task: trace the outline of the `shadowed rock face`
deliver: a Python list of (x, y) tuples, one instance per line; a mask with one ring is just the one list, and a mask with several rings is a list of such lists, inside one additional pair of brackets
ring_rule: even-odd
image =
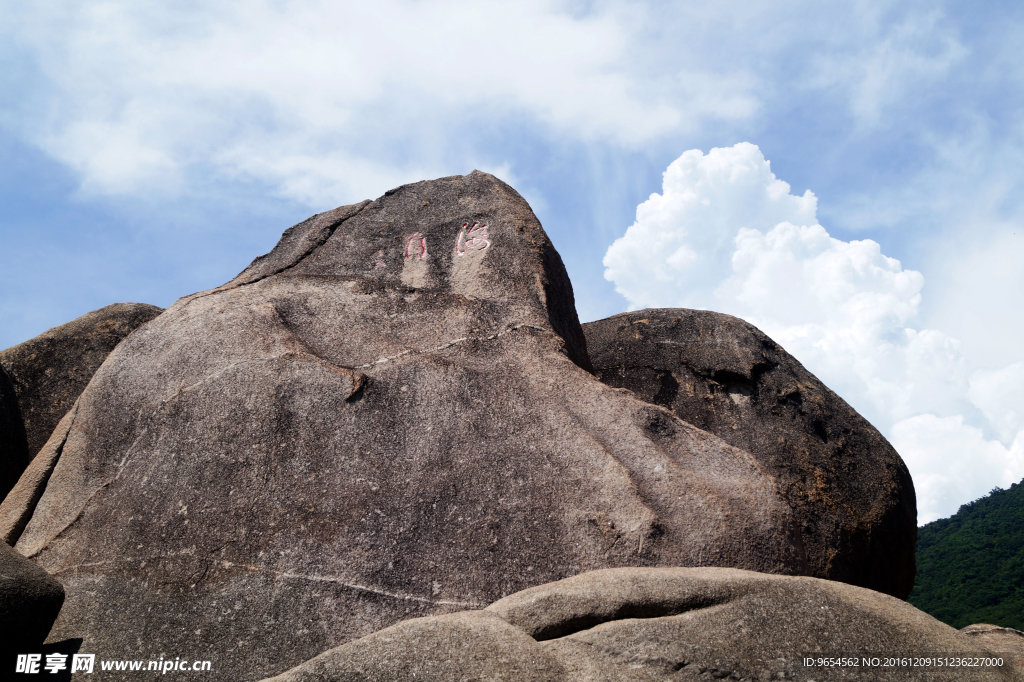
[(0, 365), (0, 500), (8, 493), (28, 464), (30, 460), (24, 426), (13, 381), (1, 363)]
[(6, 677), (14, 672), (17, 653), (38, 653), (60, 610), (64, 597), (64, 591), (60, 583), (33, 562), (21, 555), (5, 543), (0, 542), (0, 664)]
[(679, 417), (754, 455), (776, 478), (799, 523), (812, 575), (866, 587), (905, 599), (911, 591), (915, 575), (916, 502), (910, 474), (898, 454), (873, 426), (757, 328), (735, 317), (714, 312), (683, 309), (650, 309), (618, 315), (583, 325), (596, 374), (607, 385), (629, 389), (643, 399), (670, 409)]
[[(715, 568), (650, 568), (595, 571), (513, 594), (481, 610), (409, 620), (327, 652), (267, 682), (339, 682), (358, 679), (368, 682), (421, 679), (453, 682), (457, 680), (500, 679), (509, 682), (675, 682), (681, 680), (838, 680), (1004, 681), (1024, 679), (1024, 669), (1004, 659), (1004, 665), (985, 667), (886, 666), (883, 659), (940, 656), (950, 658), (994, 658), (998, 649), (942, 623), (898, 599), (858, 587), (814, 578), (765, 575), (742, 570)], [(808, 667), (803, 658), (879, 658), (878, 665)]]
[(475, 173), (401, 187), (376, 200), (317, 215), (287, 231), (277, 247), (223, 287), (181, 299), (114, 349), (46, 448), (54, 470), (23, 478), (12, 494), (25, 501), (44, 488), (16, 546), (64, 582), (69, 597), (50, 638), (84, 638), (82, 650), (117, 659), (129, 651), (217, 661), (213, 679), (252, 680), (290, 668), (320, 652), (407, 618), (479, 607), (519, 590), (599, 567), (720, 564), (770, 572), (805, 573), (808, 567), (790, 513), (773, 480), (753, 457), (659, 408), (593, 379), (563, 264), (527, 205), (512, 189), (487, 174)]
[[(7, 373), (17, 404), (21, 425), (21, 436), (24, 440), (24, 451), (12, 445), (3, 461), (14, 477), (0, 475), (0, 498), (8, 492), (27, 465), (46, 442), (62, 417), (66, 414), (112, 349), (136, 328), (160, 314), (162, 309), (148, 304), (130, 303), (115, 303), (82, 316), (45, 332), (34, 338), (0, 352), (0, 449), (5, 438), (18, 441), (18, 434), (6, 435), (12, 427), (4, 425), (5, 393), (3, 372)], [(7, 462), (18, 462), (17, 466), (10, 466)]]

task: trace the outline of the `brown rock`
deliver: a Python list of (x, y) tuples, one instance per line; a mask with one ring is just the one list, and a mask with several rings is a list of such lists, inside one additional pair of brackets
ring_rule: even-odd
[[(950, 662), (992, 658), (992, 653), (978, 642), (900, 600), (862, 588), (814, 578), (782, 576), (719, 568), (603, 569), (519, 592), (476, 612), (465, 612), (443, 617), (410, 620), (325, 653), (277, 677), (272, 682), (326, 682), (413, 679), (407, 672), (434, 672), (428, 679), (444, 682), (486, 679), (521, 679), (524, 661), (541, 668), (536, 678), (565, 682), (674, 682), (680, 680), (856, 680), (987, 681), (1024, 679), (1023, 671), (1008, 664), (982, 666)], [(520, 666), (505, 676), (487, 661), (487, 652), (514, 652)], [(449, 651), (452, 665), (440, 666)], [(470, 631), (469, 622), (488, 624)], [(453, 637), (456, 623), (463, 629)]]
[(16, 546), (63, 580), (69, 597), (51, 637), (84, 637), (83, 650), (119, 657), (131, 651), (218, 661), (217, 679), (250, 680), (287, 669), (325, 650), (405, 619), (479, 607), (527, 587), (601, 567), (716, 564), (792, 574), (808, 570), (790, 514), (772, 479), (751, 456), (651, 405), (593, 379), (562, 263), (528, 206), (516, 192), (488, 174), (476, 173), (399, 187), (378, 200), (318, 215), (286, 232), (279, 247), (223, 287), (182, 299), (114, 349), (80, 398), (55, 467)]
[[(16, 451), (7, 456), (5, 463), (8, 470), (18, 469), (12, 480), (9, 475), (0, 478), (0, 498), (9, 491), (29, 462), (47, 441), (59, 421), (68, 411), (112, 349), (136, 328), (157, 316), (163, 309), (148, 304), (130, 303), (116, 303), (86, 314), (72, 321), (49, 330), (34, 338), (0, 352), (0, 367), (9, 375), (20, 413), (26, 454)], [(4, 377), (0, 376), (0, 404), (5, 401)], [(0, 447), (4, 436), (4, 426), (0, 415)], [(16, 467), (9, 466), (10, 460), (18, 463)], [(6, 408), (0, 405), (1, 416)]]
[(1024, 674), (1024, 633), (1015, 629), (988, 624), (973, 624), (960, 629), (961, 633), (990, 650), (1011, 659), (1019, 670)]
[(887, 440), (868, 422), (759, 329), (737, 318), (714, 312), (683, 309), (650, 309), (618, 315), (583, 326), (596, 374), (608, 385), (629, 389), (643, 399), (670, 409), (679, 417), (750, 453), (775, 476), (798, 520), (812, 575), (866, 587), (905, 599), (911, 591), (915, 575), (916, 505), (913, 484), (906, 466)]
[(0, 542), (0, 665), (3, 665), (4, 676), (11, 675), (15, 668), (15, 655), (19, 653), (38, 653), (60, 610), (64, 599), (64, 591), (60, 583), (38, 566), (5, 543)]

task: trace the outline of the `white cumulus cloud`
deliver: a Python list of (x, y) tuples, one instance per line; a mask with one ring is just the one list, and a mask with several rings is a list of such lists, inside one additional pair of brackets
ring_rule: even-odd
[(791, 194), (789, 185), (775, 176), (757, 146), (745, 142), (729, 148), (687, 151), (665, 170), (663, 190), (638, 206), (636, 222), (607, 250), (605, 275), (635, 309), (643, 307), (688, 307), (712, 309), (745, 318), (769, 334), (887, 435), (907, 462), (918, 488), (920, 523), (954, 513), (960, 504), (1024, 477), (1024, 392), (1024, 362), (994, 371), (971, 363), (957, 340), (935, 329), (918, 329), (912, 325), (921, 305), (924, 276), (883, 253), (879, 244), (871, 240), (843, 241), (832, 237), (816, 220), (816, 197), (808, 190), (801, 197)]
[(737, 228), (768, 228), (785, 221), (813, 224), (816, 210), (816, 198), (809, 190), (801, 198), (789, 195), (790, 185), (774, 177), (757, 147), (746, 142), (731, 148), (713, 149), (706, 157), (698, 150), (687, 151), (664, 171), (664, 193), (653, 195), (637, 208), (637, 221), (609, 248), (604, 260), (605, 276), (634, 306), (699, 307), (711, 283), (720, 280), (721, 273), (729, 271)]
[(982, 496), (996, 486), (1005, 488), (1024, 477), (1024, 429), (1019, 430), (1015, 438), (1008, 447), (996, 440), (987, 440), (980, 429), (966, 423), (962, 415), (939, 417), (933, 414), (922, 414), (899, 422), (890, 430), (889, 437), (893, 445), (900, 452), (912, 473), (917, 494), (919, 523), (951, 515), (963, 504)]

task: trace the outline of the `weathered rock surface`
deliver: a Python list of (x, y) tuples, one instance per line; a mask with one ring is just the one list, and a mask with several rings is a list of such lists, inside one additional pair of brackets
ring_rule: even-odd
[(1024, 672), (1024, 633), (1015, 629), (988, 624), (973, 624), (960, 629), (962, 634), (994, 652), (998, 652), (1012, 659), (1018, 669)]
[(808, 567), (793, 518), (773, 479), (752, 456), (630, 394), (601, 384), (591, 374), (569, 282), (559, 257), (528, 206), (515, 191), (489, 175), (477, 173), (399, 187), (380, 198), (315, 216), (287, 231), (277, 247), (223, 287), (182, 299), (116, 347), (85, 389), (63, 434), (52, 474), (22, 478), (13, 494), (23, 501), (42, 491), (16, 547), (62, 580), (69, 595), (50, 639), (84, 637), (82, 650), (119, 659), (130, 651), (218, 661), (212, 679), (251, 680), (282, 671), (328, 649), (411, 617), (443, 614), (484, 605), (519, 590), (597, 568), (623, 566), (724, 565), (778, 573), (807, 573)]
[[(908, 668), (885, 664), (884, 658), (956, 657), (993, 657), (988, 646), (944, 624), (900, 600), (867, 589), (815, 578), (769, 575), (733, 569), (709, 568), (626, 568), (595, 571), (516, 593), (478, 611), (410, 620), (332, 650), (267, 682), (324, 682), (428, 679), (440, 682), (487, 679), (575, 682), (656, 682), (694, 679), (761, 680), (1021, 680), (1024, 670), (1011, 667)], [(805, 666), (804, 658), (851, 658), (861, 665)], [(486, 656), (492, 651), (513, 665), (495, 666)], [(862, 665), (864, 658), (879, 658), (877, 666)]]
[(0, 656), (5, 676), (14, 671), (15, 661), (13, 654), (38, 652), (53, 624), (64, 600), (64, 590), (60, 583), (32, 561), (24, 557), (5, 543), (0, 542)]
[[(6, 456), (19, 463), (16, 474), (7, 484), (0, 478), (0, 497), (9, 491), (29, 462), (44, 445), (62, 417), (66, 414), (112, 349), (136, 328), (160, 314), (162, 309), (148, 304), (130, 303), (116, 303), (91, 312), (10, 348), (0, 351), (0, 367), (9, 375), (18, 406), (27, 455), (16, 452)], [(4, 401), (4, 379), (0, 376), (0, 402)], [(0, 415), (0, 448), (4, 437), (4, 424)]]
[(714, 312), (683, 309), (650, 309), (618, 315), (583, 325), (596, 374), (608, 385), (629, 389), (646, 401), (671, 409), (679, 417), (750, 453), (776, 477), (799, 523), (812, 575), (862, 586), (906, 599), (912, 589), (915, 575), (916, 505), (913, 485), (907, 467), (886, 439), (868, 422), (759, 329), (737, 318)]
[(408, 620), (327, 652), (293, 669), (273, 678), (273, 682), (323, 682), (335, 680), (377, 682), (420, 679), (437, 681), (500, 680), (504, 682), (561, 682), (567, 679), (566, 672), (559, 659), (522, 631), (487, 611), (480, 610)]

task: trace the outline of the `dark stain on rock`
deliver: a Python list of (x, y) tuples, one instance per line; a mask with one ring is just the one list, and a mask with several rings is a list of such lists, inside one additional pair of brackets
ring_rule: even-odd
[(659, 372), (659, 385), (657, 393), (654, 396), (652, 402), (670, 409), (674, 403), (679, 389), (679, 383), (671, 372), (665, 371)]

